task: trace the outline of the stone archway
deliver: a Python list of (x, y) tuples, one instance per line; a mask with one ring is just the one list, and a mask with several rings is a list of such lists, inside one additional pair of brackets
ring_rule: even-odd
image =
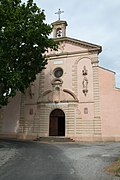
[(60, 109), (55, 109), (51, 112), (49, 122), (49, 136), (65, 136), (65, 116), (64, 112)]

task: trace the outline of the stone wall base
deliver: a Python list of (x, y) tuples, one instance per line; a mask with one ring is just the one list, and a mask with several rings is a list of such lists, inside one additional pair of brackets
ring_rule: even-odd
[(109, 136), (95, 135), (82, 135), (78, 137), (69, 137), (71, 138), (77, 142), (120, 142), (120, 136)]
[[(77, 142), (120, 142), (120, 135), (116, 136), (112, 135), (114, 136), (110, 136), (94, 135), (83, 135), (79, 136), (65, 136), (72, 139)], [(0, 134), (0, 139), (4, 139), (19, 140), (34, 140), (40, 137), (40, 136), (38, 136), (39, 135), (34, 133), (28, 134), (21, 134), (23, 133), (19, 134), (15, 133), (11, 134), (11, 133), (9, 134)], [(47, 137), (45, 136), (41, 136), (42, 137)]]
[(36, 139), (37, 137), (37, 135), (33, 134), (27, 135), (29, 134), (19, 134), (15, 133), (13, 134), (9, 133), (11, 134), (0, 134), (0, 139), (4, 139), (13, 140), (24, 140), (22, 141), (27, 140), (31, 140), (31, 141)]
[(0, 134), (0, 139), (13, 139), (11, 140), (15, 139), (16, 141), (17, 137), (17, 134), (15, 133), (11, 134), (13, 133), (10, 133), (6, 134)]

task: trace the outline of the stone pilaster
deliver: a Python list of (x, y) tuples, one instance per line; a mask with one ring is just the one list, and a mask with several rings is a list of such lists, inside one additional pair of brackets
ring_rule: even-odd
[(19, 127), (18, 133), (24, 133), (25, 129), (24, 124), (25, 126), (25, 119), (24, 115), (25, 105), (25, 94), (21, 94), (21, 99), (20, 110), (20, 114)]
[(2, 129), (3, 119), (5, 107), (4, 107), (0, 109), (0, 133), (2, 133)]
[(78, 96), (78, 92), (77, 87), (78, 82), (77, 79), (78, 79), (77, 74), (77, 64), (78, 64), (76, 60), (75, 63), (72, 67), (72, 91), (76, 94), (74, 95)]
[(40, 73), (39, 82), (39, 97), (42, 93), (43, 95), (44, 89), (44, 84), (45, 78), (45, 74), (44, 70)]
[(94, 58), (93, 65), (93, 86), (94, 102), (94, 134), (101, 134), (101, 124), (100, 109), (100, 100), (99, 85), (99, 75), (97, 63), (98, 63), (97, 57), (95, 62), (95, 60)]

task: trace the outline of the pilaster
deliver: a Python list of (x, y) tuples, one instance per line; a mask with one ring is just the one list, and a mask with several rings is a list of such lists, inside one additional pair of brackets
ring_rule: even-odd
[(25, 129), (24, 125), (25, 123), (24, 110), (25, 112), (25, 94), (21, 94), (21, 101), (20, 110), (20, 114), (19, 127), (18, 133), (24, 133)]
[[(98, 64), (98, 60), (97, 58), (94, 58), (93, 65), (93, 88), (94, 104), (94, 134), (101, 134), (101, 124), (100, 109), (100, 99), (99, 84), (99, 76), (98, 67), (97, 62)], [(96, 62), (95, 60), (96, 59)]]
[(0, 110), (0, 133), (2, 133), (2, 129), (3, 119), (5, 107), (2, 107)]
[(39, 96), (44, 93), (44, 84), (45, 78), (45, 74), (44, 70), (40, 73), (39, 82)]
[(72, 67), (72, 91), (76, 94), (74, 95), (78, 96), (78, 90), (77, 85), (78, 83), (77, 78), (78, 80), (77, 73), (77, 61), (75, 61), (75, 63)]

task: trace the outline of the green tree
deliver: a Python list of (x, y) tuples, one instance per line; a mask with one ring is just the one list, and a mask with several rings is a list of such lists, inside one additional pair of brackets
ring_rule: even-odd
[(19, 91), (24, 92), (27, 87), (28, 87), (30, 83), (36, 79), (36, 75), (44, 69), (46, 64), (47, 64), (47, 60), (44, 55), (45, 51), (49, 48), (56, 49), (56, 45), (53, 40), (49, 38), (49, 34), (50, 34), (52, 29), (51, 26), (45, 23), (45, 16), (44, 11), (41, 10), (32, 0), (28, 0), (27, 3), (22, 3), (21, 0), (0, 0), (0, 106), (8, 104), (9, 97), (14, 96), (18, 90)]

